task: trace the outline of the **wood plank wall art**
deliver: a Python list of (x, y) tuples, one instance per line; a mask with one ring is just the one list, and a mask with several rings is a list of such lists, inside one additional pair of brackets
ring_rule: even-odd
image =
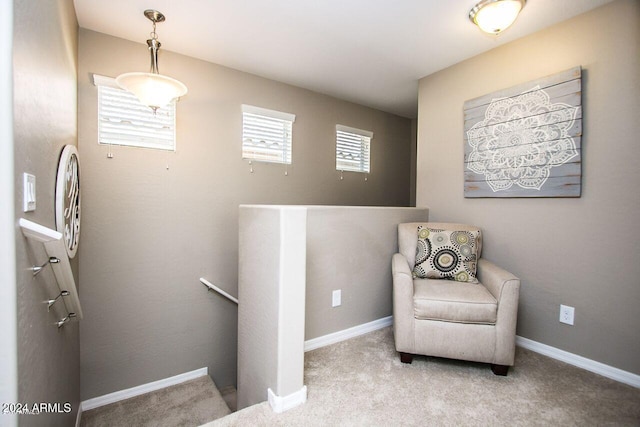
[(465, 134), (464, 167), (464, 196), (469, 198), (480, 197), (581, 197), (581, 147), (582, 125), (581, 90), (581, 67), (576, 67), (560, 73), (467, 101), (464, 105)]

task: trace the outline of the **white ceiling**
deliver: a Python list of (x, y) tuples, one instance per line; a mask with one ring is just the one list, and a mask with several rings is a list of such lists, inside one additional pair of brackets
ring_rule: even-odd
[(418, 79), (485, 51), (607, 3), (612, 0), (529, 0), (516, 23), (497, 38), (483, 34), (468, 19), (468, 12), (478, 0), (74, 0), (80, 27), (142, 43), (147, 39), (151, 30), (151, 23), (143, 15), (144, 9), (156, 9), (166, 15), (166, 21), (158, 25), (157, 30), (162, 48), (261, 76), (312, 90), (407, 117), (417, 117)]

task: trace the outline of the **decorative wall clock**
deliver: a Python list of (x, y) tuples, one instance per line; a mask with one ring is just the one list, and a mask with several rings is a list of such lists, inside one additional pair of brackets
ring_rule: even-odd
[(72, 145), (66, 145), (61, 154), (57, 172), (55, 201), (56, 219), (56, 225), (57, 231), (63, 234), (63, 239), (68, 257), (73, 258), (76, 253), (79, 241), (81, 212), (80, 207), (80, 170), (78, 152), (76, 147)]

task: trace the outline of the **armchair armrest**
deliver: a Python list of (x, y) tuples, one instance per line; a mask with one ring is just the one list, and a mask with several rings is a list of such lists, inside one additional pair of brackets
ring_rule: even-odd
[(516, 286), (519, 290), (520, 279), (511, 273), (501, 268), (489, 261), (481, 258), (478, 262), (477, 269), (477, 275), (479, 280), (491, 293), (499, 303), (506, 286)]
[(396, 350), (400, 352), (413, 353), (415, 345), (414, 338), (414, 308), (413, 299), (414, 289), (412, 273), (410, 269), (409, 263), (404, 255), (397, 253), (392, 256), (393, 299), (394, 334)]
[(401, 253), (397, 253), (393, 255), (392, 262), (392, 273), (394, 277), (397, 274), (407, 275), (412, 280), (412, 273), (410, 269), (409, 264), (406, 258)]
[(509, 272), (484, 259), (480, 259), (477, 267), (479, 280), (491, 293), (496, 299), (498, 303), (498, 307), (496, 325), (496, 349), (494, 355), (494, 364), (508, 366), (512, 366), (514, 361), (515, 349), (515, 337), (519, 296), (520, 283), (520, 279)]

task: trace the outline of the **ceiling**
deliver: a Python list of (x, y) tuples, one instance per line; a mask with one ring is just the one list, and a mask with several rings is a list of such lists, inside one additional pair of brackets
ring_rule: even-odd
[(163, 49), (172, 51), (407, 117), (416, 117), (419, 79), (470, 57), (595, 8), (612, 0), (529, 0), (515, 24), (498, 37), (484, 35), (468, 20), (468, 13), (477, 0), (74, 0), (80, 27), (142, 43), (147, 39), (152, 25), (143, 15), (144, 9), (156, 9), (166, 15), (166, 22), (158, 24), (157, 31)]

